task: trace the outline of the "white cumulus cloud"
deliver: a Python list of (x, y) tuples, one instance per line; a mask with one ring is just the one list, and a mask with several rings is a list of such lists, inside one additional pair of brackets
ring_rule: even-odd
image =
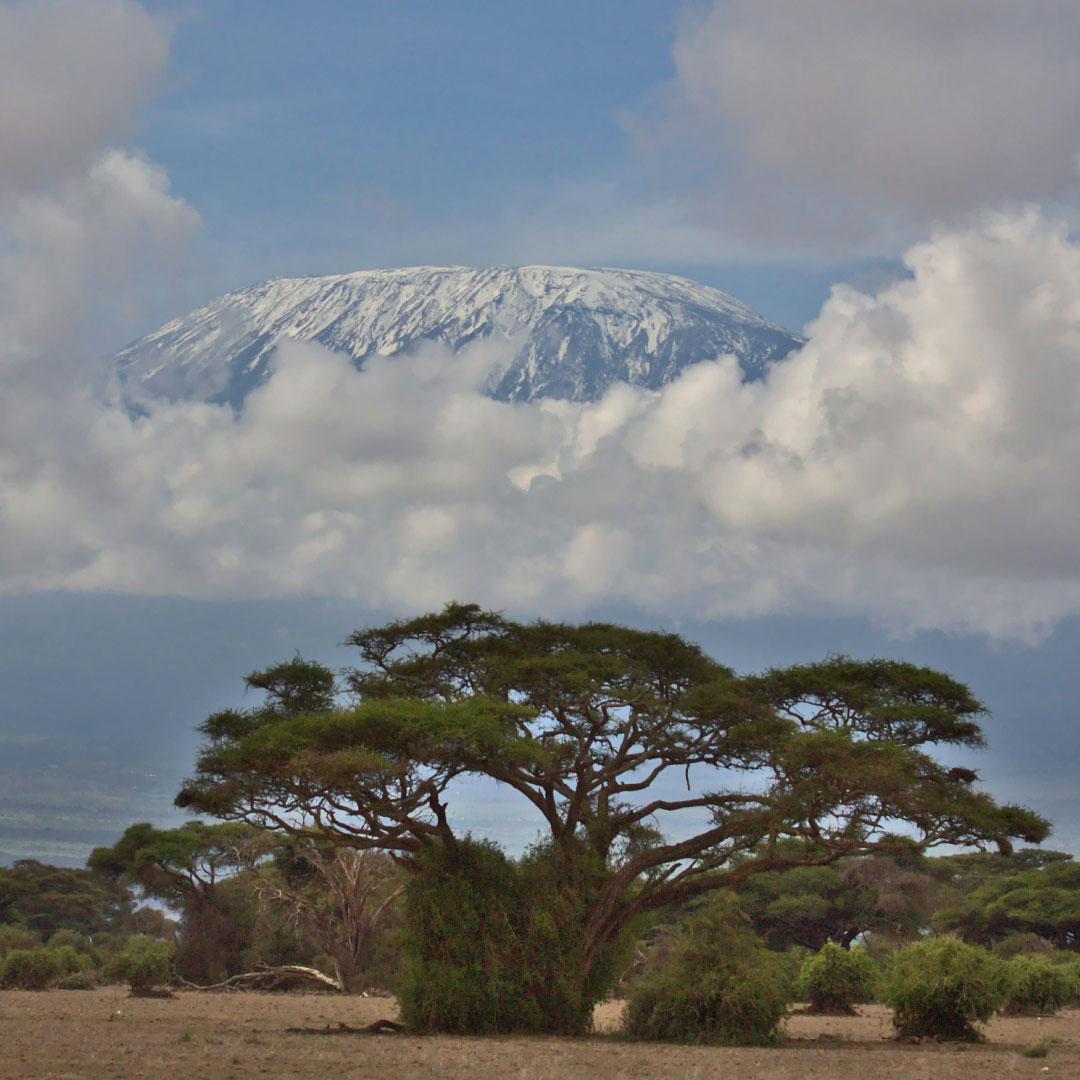
[(811, 243), (834, 248), (886, 244), (900, 229), (916, 228), (1003, 200), (1074, 200), (1076, 193), (1076, 156), (1080, 148), (1080, 67), (1074, 62), (1080, 35), (1080, 8), (1070, 0), (906, 0), (902, 3), (870, 3), (860, 0), (715, 0), (699, 18), (688, 23), (674, 48), (676, 73), (653, 114), (631, 122), (645, 144), (661, 148), (670, 176), (694, 177), (691, 193), (701, 213), (721, 221), (724, 227), (788, 249)]
[(867, 616), (898, 629), (945, 627), (1034, 640), (1056, 619), (1080, 610), (1080, 250), (1060, 228), (1033, 211), (934, 236), (907, 253), (911, 277), (871, 296), (838, 286), (811, 328), (809, 343), (759, 383), (744, 384), (732, 357), (696, 366), (658, 393), (616, 386), (599, 403), (499, 403), (478, 390), (494, 351), (454, 357), (435, 346), (409, 357), (374, 359), (359, 373), (341, 356), (298, 342), (278, 349), (275, 372), (236, 416), (226, 407), (163, 402), (137, 418), (105, 403), (85, 406), (43, 457), (9, 447), (2, 557), (8, 589), (68, 588), (236, 597), (299, 594), (353, 596), (383, 608), (427, 608), (457, 596), (530, 610), (580, 612), (599, 601), (630, 602), (659, 615), (731, 616), (826, 611)]

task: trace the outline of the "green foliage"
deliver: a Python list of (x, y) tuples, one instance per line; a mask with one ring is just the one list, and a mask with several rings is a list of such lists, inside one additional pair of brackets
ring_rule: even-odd
[(900, 1034), (956, 1040), (977, 1040), (981, 1037), (974, 1025), (986, 1022), (998, 1008), (1003, 996), (1002, 963), (986, 950), (947, 936), (914, 943), (899, 951), (894, 958), (885, 984), (884, 1001), (894, 1009), (894, 1023)]
[(1006, 963), (1004, 976), (1005, 996), (1000, 1010), (1007, 1015), (1053, 1015), (1068, 1004), (1076, 996), (1077, 988), (1074, 973), (1070, 966), (1056, 964), (1046, 957), (1039, 955), (1018, 955)]
[(84, 952), (78, 950), (69, 944), (61, 944), (55, 947), (50, 944), (45, 947), (56, 959), (60, 966), (61, 974), (65, 976), (91, 970), (96, 966), (92, 958)]
[(0, 925), (0, 960), (11, 951), (16, 950), (28, 950), (43, 944), (40, 934), (34, 932), (19, 924)]
[(1054, 947), (1052, 943), (1036, 934), (1028, 932), (1012, 932), (992, 944), (992, 950), (993, 954), (1003, 960), (1009, 960), (1017, 956), (1054, 952)]
[(86, 959), (91, 966), (99, 966), (102, 960), (101, 953), (90, 939), (73, 930), (61, 930), (50, 937), (46, 943), (46, 947), (51, 950), (62, 949), (69, 949)]
[[(862, 935), (883, 932), (912, 939), (929, 922), (939, 885), (926, 870), (927, 861), (918, 846), (906, 838), (885, 836), (877, 843), (873, 854), (843, 859), (828, 865), (797, 866), (792, 869), (754, 874), (736, 886), (735, 892), (756, 933), (774, 950), (798, 945), (817, 951), (830, 941), (847, 948)], [(809, 846), (801, 841), (774, 846), (773, 853), (795, 858)]]
[(64, 990), (90, 990), (95, 989), (102, 985), (104, 976), (102, 970), (98, 968), (91, 968), (75, 972), (61, 978), (57, 985), (57, 989)]
[(106, 881), (87, 870), (53, 866), (24, 858), (8, 868), (0, 868), (0, 923), (19, 924), (43, 939), (63, 929), (72, 929), (84, 935), (112, 929), (123, 929), (133, 907), (132, 894), (122, 884)]
[[(241, 970), (241, 960), (256, 916), (248, 893), (236, 885), (235, 876), (245, 867), (244, 849), (255, 831), (246, 825), (230, 822), (213, 825), (194, 820), (176, 829), (159, 830), (147, 822), (131, 825), (114, 846), (95, 848), (87, 864), (103, 878), (136, 886), (144, 896), (159, 900), (180, 911), (179, 951), (176, 960), (179, 972), (193, 982), (213, 983)], [(139, 920), (154, 926), (153, 917), (141, 916)]]
[(940, 860), (939, 874), (952, 873), (954, 900), (935, 915), (935, 927), (958, 934), (966, 941), (989, 945), (1015, 934), (1034, 934), (1062, 949), (1080, 949), (1080, 866), (1064, 853), (1027, 850), (1006, 858), (984, 855), (955, 856)]
[(12, 989), (43, 990), (56, 985), (64, 975), (64, 958), (56, 952), (40, 947), (27, 950), (16, 950), (9, 952), (4, 960), (0, 978), (0, 987)]
[(581, 918), (589, 884), (571, 879), (582, 870), (561, 865), (557, 853), (543, 849), (531, 853), (516, 865), (491, 843), (464, 840), (450, 850), (431, 853), (406, 889), (405, 961), (398, 996), (402, 1018), (411, 1029), (424, 1032), (491, 1034), (516, 1032), (578, 1034), (590, 1028), (593, 1007), (613, 979), (627, 945), (624, 939), (606, 946), (599, 960), (587, 968), (589, 977), (583, 981)]
[(767, 1045), (775, 1041), (780, 1024), (787, 1014), (789, 981), (781, 958), (760, 946), (728, 909), (720, 905), (697, 915), (661, 951), (661, 957), (633, 984), (624, 1016), (625, 1032), (638, 1039), (729, 1045)]
[(168, 981), (176, 949), (172, 944), (141, 936), (135, 936), (128, 940), (123, 947), (109, 962), (106, 968), (106, 975), (111, 979), (128, 983), (134, 994), (144, 993)]
[(814, 955), (806, 959), (800, 973), (798, 991), (800, 999), (808, 1001), (812, 1012), (840, 1015), (853, 1014), (855, 1004), (868, 1001), (872, 995), (875, 979), (875, 969), (871, 959), (864, 949), (858, 947), (848, 950), (830, 942)]

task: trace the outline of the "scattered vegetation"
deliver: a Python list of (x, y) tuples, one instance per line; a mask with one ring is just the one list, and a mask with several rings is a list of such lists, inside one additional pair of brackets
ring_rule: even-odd
[[(974, 772), (935, 761), (935, 747), (979, 747), (982, 707), (966, 688), (942, 673), (904, 663), (838, 658), (742, 677), (678, 636), (604, 624), (521, 623), (459, 603), (443, 611), (353, 633), (360, 665), (341, 674), (298, 657), (247, 676), (261, 702), (213, 714), (200, 726), (206, 741), (177, 803), (217, 818), (167, 830), (134, 823), (113, 846), (95, 849), (85, 871), (24, 860), (0, 871), (0, 986), (79, 989), (118, 979), (143, 994), (169, 982), (290, 988), (306, 980), (349, 993), (377, 985), (395, 990), (404, 1019), (414, 1031), (579, 1033), (589, 1030), (594, 1005), (615, 988), (627, 989), (626, 1031), (637, 1039), (765, 1044), (773, 1041), (796, 994), (816, 1012), (844, 1014), (879, 990), (903, 1034), (970, 1039), (994, 1012), (1047, 1015), (1080, 998), (1080, 869), (1067, 854), (1012, 848), (1012, 839), (1041, 842), (1049, 823), (1021, 807), (998, 804), (976, 788)], [(494, 780), (526, 799), (545, 821), (543, 839), (520, 859), (454, 830), (450, 794), (470, 775)], [(653, 781), (693, 775), (699, 783), (680, 795), (656, 796)], [(933, 858), (927, 850), (940, 843), (999, 849)], [(913, 836), (884, 833), (885, 821), (903, 823)]]
[(942, 937), (914, 943), (899, 951), (893, 960), (884, 988), (884, 1001), (894, 1009), (894, 1024), (901, 1035), (956, 1040), (977, 1041), (982, 1038), (976, 1026), (989, 1020), (1000, 1004), (1004, 995), (1002, 963), (986, 950), (966, 944), (954, 938)]

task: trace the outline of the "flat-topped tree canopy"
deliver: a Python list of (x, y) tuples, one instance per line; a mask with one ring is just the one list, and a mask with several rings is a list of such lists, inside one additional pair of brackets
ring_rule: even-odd
[[(248, 685), (265, 690), (262, 706), (213, 714), (200, 728), (208, 738), (177, 804), (223, 817), (390, 851), (407, 865), (424, 848), (457, 842), (446, 812), (450, 782), (467, 774), (490, 777), (518, 792), (544, 817), (555, 848), (571, 859), (590, 858), (606, 868), (609, 912), (650, 909), (741, 880), (751, 873), (871, 851), (884, 838), (900, 830), (913, 832), (917, 844), (1009, 845), (1011, 837), (1039, 843), (1049, 832), (1049, 823), (1026, 808), (999, 804), (976, 788), (974, 771), (939, 764), (927, 751), (938, 744), (980, 747), (982, 706), (961, 683), (930, 669), (890, 660), (858, 661), (843, 657), (741, 677), (677, 635), (601, 623), (517, 622), (471, 604), (450, 604), (443, 611), (354, 632), (349, 638), (361, 661), (339, 679), (319, 664), (297, 658), (248, 677)], [(688, 837), (681, 819), (705, 812), (711, 824)], [(662, 782), (671, 773), (684, 779), (680, 787)]]

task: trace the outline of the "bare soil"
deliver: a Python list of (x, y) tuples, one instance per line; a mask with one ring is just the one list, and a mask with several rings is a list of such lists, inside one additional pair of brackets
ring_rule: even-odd
[[(1050, 1018), (996, 1019), (987, 1028), (987, 1041), (981, 1045), (897, 1042), (886, 1008), (865, 1006), (855, 1018), (822, 1018), (796, 1013), (788, 1019), (785, 1040), (775, 1049), (742, 1049), (632, 1043), (614, 1037), (622, 1007), (617, 1003), (601, 1005), (597, 1012), (598, 1035), (576, 1039), (537, 1037), (414, 1037), (401, 1034), (363, 1035), (319, 1035), (288, 1033), (288, 1027), (359, 1026), (396, 1015), (392, 998), (344, 998), (326, 994), (182, 993), (171, 999), (133, 999), (120, 987), (89, 991), (0, 991), (0, 1077), (83, 1080), (116, 1077), (162, 1080), (238, 1080), (285, 1077), (312, 1080), (398, 1080), (432, 1076), (444, 1080), (576, 1080), (708, 1080), (950, 1080), (1020, 1078), (1080, 1078), (1080, 1010)], [(1020, 1050), (1039, 1039), (1053, 1039), (1046, 1058), (1025, 1058)]]

